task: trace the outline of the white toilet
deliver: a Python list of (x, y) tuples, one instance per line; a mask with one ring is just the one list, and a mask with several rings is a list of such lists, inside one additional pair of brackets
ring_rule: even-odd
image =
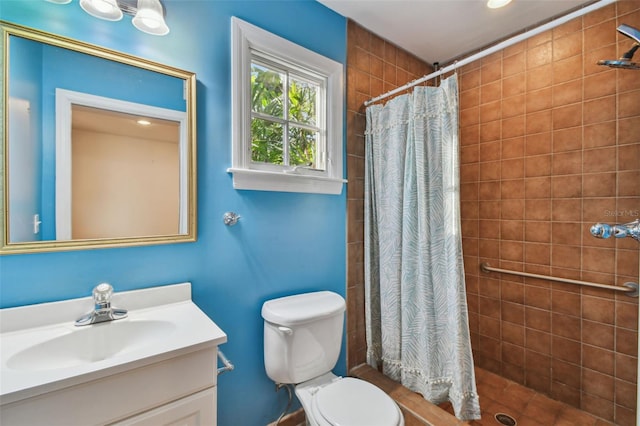
[(295, 384), (295, 392), (304, 409), (308, 424), (315, 426), (404, 426), (404, 420), (398, 405), (382, 390), (366, 381), (349, 377), (344, 378), (334, 375), (331, 371), (338, 360), (342, 339), (345, 300), (339, 295), (328, 290), (284, 297), (267, 301), (263, 304), (262, 313), (264, 320), (264, 356), (266, 373), (276, 383)]

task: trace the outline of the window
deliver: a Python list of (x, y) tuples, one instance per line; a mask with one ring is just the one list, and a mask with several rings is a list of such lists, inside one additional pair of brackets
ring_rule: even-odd
[(343, 68), (341, 64), (265, 31), (236, 18), (232, 18), (232, 68), (233, 126), (232, 167), (227, 170), (233, 174), (234, 188), (245, 189), (340, 194), (345, 181), (342, 177), (343, 125)]
[(252, 52), (251, 73), (251, 161), (257, 164), (284, 166), (304, 166), (314, 170), (324, 170), (323, 156), (325, 144), (323, 108), (318, 108), (318, 102), (322, 101), (325, 90), (324, 78), (311, 75), (303, 70), (295, 70), (277, 63), (273, 59), (257, 52)]

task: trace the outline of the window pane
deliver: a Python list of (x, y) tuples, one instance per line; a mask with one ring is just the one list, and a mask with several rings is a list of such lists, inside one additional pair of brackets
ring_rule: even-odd
[(316, 125), (316, 97), (318, 85), (292, 77), (290, 78), (289, 97), (289, 120), (293, 120), (303, 124)]
[(252, 63), (251, 68), (251, 94), (252, 110), (279, 118), (283, 118), (283, 99), (285, 74), (268, 68), (259, 64)]
[(318, 137), (318, 132), (308, 130), (295, 127), (292, 126), (289, 131), (289, 144), (290, 148), (289, 157), (290, 157), (289, 161), (290, 165), (306, 165), (314, 168), (318, 168), (315, 159), (316, 148)]
[(259, 162), (283, 165), (283, 128), (282, 124), (268, 121), (253, 117), (251, 126), (252, 144), (252, 162)]

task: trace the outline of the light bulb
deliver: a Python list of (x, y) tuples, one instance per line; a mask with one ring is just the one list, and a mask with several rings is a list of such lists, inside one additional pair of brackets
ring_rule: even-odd
[(163, 7), (159, 0), (138, 0), (138, 10), (132, 21), (133, 25), (141, 31), (154, 35), (165, 35), (170, 31), (164, 20), (163, 13)]
[(510, 0), (488, 0), (487, 3), (487, 7), (494, 9), (503, 7), (510, 3), (512, 1)]
[(100, 19), (115, 21), (122, 19), (123, 13), (118, 6), (115, 0), (80, 0), (80, 5), (84, 11), (91, 15)]

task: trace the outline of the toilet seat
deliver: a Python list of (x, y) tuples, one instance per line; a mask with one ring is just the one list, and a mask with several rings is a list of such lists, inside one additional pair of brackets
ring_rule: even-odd
[(314, 418), (319, 425), (334, 426), (397, 426), (403, 424), (400, 410), (392, 399), (379, 388), (363, 380), (347, 377), (335, 381), (330, 384), (319, 389), (313, 396), (311, 406)]

